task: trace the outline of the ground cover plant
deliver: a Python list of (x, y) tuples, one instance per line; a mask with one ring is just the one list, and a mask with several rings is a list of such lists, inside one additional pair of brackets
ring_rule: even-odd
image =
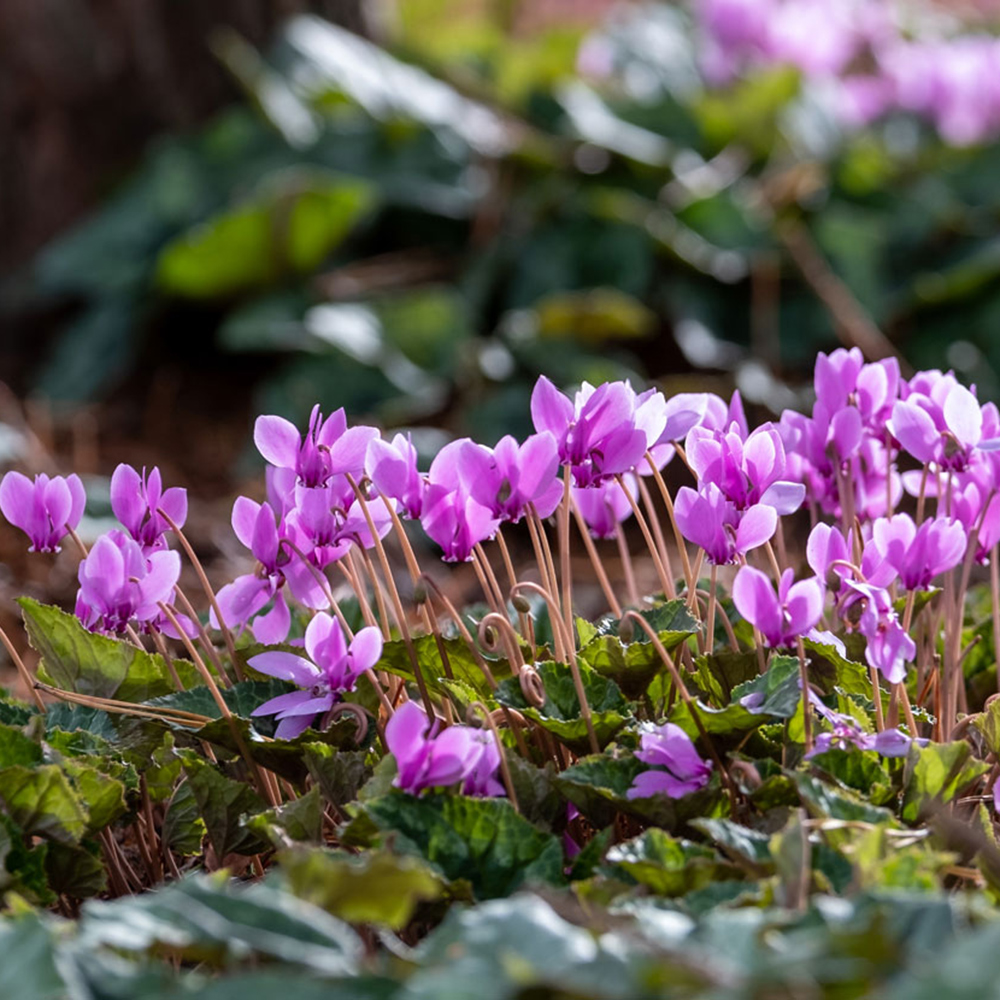
[[(947, 372), (923, 371), (904, 378), (895, 360), (867, 363), (857, 349), (817, 357), (814, 408), (750, 428), (739, 395), (638, 393), (627, 381), (582, 386), (571, 396), (542, 376), (531, 394), (532, 435), (486, 447), (466, 438), (449, 443), (422, 472), (412, 442), (316, 409), (304, 430), (277, 416), (258, 417), (253, 440), (267, 464), (265, 500), (236, 499), (231, 528), (248, 553), (247, 572), (214, 591), (184, 533), (188, 496), (152, 471), (119, 466), (112, 480), (112, 508), (120, 524), (87, 547), (76, 533), (85, 502), (78, 478), (7, 474), (0, 485), (0, 509), (42, 559), (62, 545), (79, 549), (79, 594), (72, 612), (21, 598), (24, 627), (39, 660), (33, 671), (1, 633), (34, 701), (0, 700), (0, 832), (4, 997), (258, 997), (280, 988), (303, 997), (745, 997), (989, 995), (995, 981), (1000, 854), (995, 838), (1000, 709), (997, 693), (1000, 414)], [(479, 604), (456, 608), (445, 581), (466, 566), (480, 584)], [(689, 483), (671, 492), (661, 474), (668, 463), (685, 468)], [(200, 592), (179, 587), (182, 559), (192, 563)]]

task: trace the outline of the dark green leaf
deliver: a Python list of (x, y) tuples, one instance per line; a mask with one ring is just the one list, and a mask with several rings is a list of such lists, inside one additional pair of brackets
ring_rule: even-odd
[(386, 833), (393, 831), (399, 838), (398, 843), (432, 863), (451, 881), (466, 879), (479, 899), (509, 894), (525, 882), (539, 881), (559, 884), (562, 880), (562, 849), (556, 838), (537, 829), (516, 813), (507, 801), (499, 799), (480, 799), (437, 793), (418, 798), (399, 791), (365, 803), (364, 812)]
[(246, 783), (227, 778), (206, 761), (192, 759), (184, 763), (187, 781), (205, 826), (208, 838), (220, 860), (230, 853), (257, 853), (262, 847), (259, 837), (248, 831), (242, 821), (243, 817), (261, 812), (265, 806), (257, 795)]
[(989, 770), (989, 765), (972, 757), (972, 749), (966, 741), (946, 744), (933, 744), (923, 747), (912, 744), (906, 761), (901, 816), (905, 822), (915, 823), (932, 807), (949, 803), (974, 781)]

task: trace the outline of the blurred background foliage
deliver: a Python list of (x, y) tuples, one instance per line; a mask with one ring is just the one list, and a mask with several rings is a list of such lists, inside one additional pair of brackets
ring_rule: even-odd
[(221, 8), (197, 44), (240, 90), (241, 99), (161, 130), (134, 168), (109, 188), (82, 221), (51, 239), (30, 262), (10, 262), (0, 298), (14, 388), (71, 408), (131, 391), (170, 410), (189, 404), (183, 390), (159, 392), (164, 369), (247, 428), (251, 412), (280, 412), (301, 421), (314, 401), (388, 424), (434, 426), (487, 441), (527, 430), (529, 388), (543, 370), (562, 384), (622, 377), (658, 380), (668, 388), (738, 388), (765, 412), (795, 404), (817, 351), (857, 343), (872, 355), (896, 350), (912, 367), (953, 367), (988, 396), (1000, 396), (1000, 144), (950, 148), (914, 119), (892, 114), (871, 127), (845, 131), (794, 67), (759, 67), (723, 87), (708, 87), (699, 69), (699, 29), (687, 5), (653, 3), (398, 0), (323, 11), (354, 30), (307, 12), (257, 19), (253, 31)]

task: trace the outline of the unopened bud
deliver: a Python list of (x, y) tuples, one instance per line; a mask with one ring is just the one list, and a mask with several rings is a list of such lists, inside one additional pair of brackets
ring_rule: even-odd
[(516, 611), (522, 614), (529, 614), (531, 611), (531, 605), (529, 600), (521, 594), (515, 594), (511, 600), (512, 605)]
[(428, 599), (428, 594), (426, 586), (423, 582), (419, 582), (414, 585), (412, 596), (414, 604), (419, 606), (425, 604)]
[(630, 616), (621, 620), (618, 632), (620, 640), (625, 644), (629, 644), (634, 641), (635, 635), (635, 628), (633, 620)]

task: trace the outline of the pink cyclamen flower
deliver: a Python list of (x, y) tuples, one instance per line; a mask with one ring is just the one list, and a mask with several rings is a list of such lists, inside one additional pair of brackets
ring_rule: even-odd
[(379, 435), (375, 428), (361, 426), (348, 429), (344, 409), (339, 409), (324, 420), (318, 405), (313, 408), (305, 435), (301, 436), (295, 425), (281, 416), (263, 415), (257, 418), (254, 430), (254, 442), (264, 459), (278, 468), (290, 470), (301, 484), (309, 487), (326, 485), (333, 475), (349, 473), (358, 478), (362, 474), (369, 443)]
[(742, 566), (733, 582), (732, 597), (738, 611), (745, 619), (758, 628), (769, 646), (784, 646), (790, 644), (813, 628), (822, 614), (824, 591), (822, 583), (815, 577), (795, 583), (793, 570), (788, 569), (782, 574), (776, 594), (770, 578), (761, 571), (749, 566)]
[(11, 471), (6, 474), (0, 484), (0, 510), (9, 522), (22, 530), (31, 540), (30, 552), (58, 552), (60, 540), (79, 525), (85, 507), (85, 490), (78, 475), (51, 478), (42, 473), (32, 481), (19, 472)]
[(259, 672), (295, 683), (301, 689), (272, 698), (254, 710), (252, 716), (275, 715), (279, 721), (275, 736), (284, 739), (295, 738), (310, 726), (318, 714), (329, 711), (344, 692), (353, 690), (358, 677), (377, 663), (382, 655), (383, 641), (379, 629), (372, 626), (360, 629), (348, 646), (338, 621), (322, 611), (313, 617), (306, 629), (304, 642), (308, 658), (284, 651), (268, 651), (250, 658), (247, 663)]
[(551, 433), (557, 442), (560, 462), (571, 467), (575, 484), (581, 487), (594, 485), (632, 469), (642, 460), (647, 449), (657, 441), (663, 425), (645, 427), (645, 416), (654, 417), (653, 407), (649, 405), (637, 422), (637, 396), (626, 382), (608, 382), (595, 388), (585, 382), (573, 401), (561, 392), (544, 376), (540, 376), (531, 396), (531, 414), (536, 431)]
[(147, 476), (144, 470), (141, 476), (133, 467), (123, 463), (116, 468), (111, 478), (110, 495), (112, 511), (133, 538), (148, 551), (167, 547), (162, 535), (171, 528), (159, 510), (163, 511), (180, 528), (185, 523), (188, 507), (186, 490), (176, 486), (163, 491), (161, 475), (155, 466)]
[(476, 502), (489, 509), (494, 517), (514, 523), (519, 522), (527, 511), (528, 504), (534, 504), (540, 518), (548, 518), (559, 505), (564, 489), (558, 478), (559, 454), (555, 438), (548, 431), (530, 436), (522, 445), (509, 435), (502, 438), (493, 449), (468, 441), (458, 455), (458, 478), (465, 490)]
[(687, 456), (700, 484), (713, 482), (740, 511), (759, 503), (773, 507), (778, 514), (792, 513), (800, 507), (805, 497), (805, 485), (785, 479), (786, 457), (782, 439), (776, 428), (769, 426), (757, 428), (744, 439), (740, 430), (734, 428), (722, 433), (697, 425), (689, 434), (687, 440)]
[(416, 702), (408, 701), (396, 709), (385, 730), (386, 742), (397, 763), (398, 771), (394, 786), (416, 796), (428, 788), (448, 786), (461, 782), (467, 794), (499, 794), (500, 784), (491, 781), (490, 766), (494, 772), (499, 763), (499, 756), (488, 755), (487, 744), (480, 731), (467, 726), (455, 725), (441, 731), (439, 720), (429, 721), (423, 709)]
[(777, 514), (773, 507), (763, 503), (754, 505), (741, 512), (722, 493), (714, 483), (709, 482), (699, 493), (685, 486), (678, 491), (675, 501), (675, 516), (678, 527), (685, 538), (704, 549), (710, 562), (719, 565), (735, 562), (736, 557), (764, 544), (772, 538), (777, 526)]
[(419, 518), (421, 513), (424, 483), (418, 469), (416, 449), (408, 436), (396, 434), (391, 442), (387, 442), (378, 437), (373, 438), (368, 445), (365, 467), (372, 484), (378, 492), (400, 504), (402, 516), (412, 519)]
[(918, 528), (908, 514), (897, 514), (890, 518), (879, 518), (873, 525), (873, 543), (886, 562), (897, 572), (904, 587), (909, 590), (927, 589), (935, 577), (956, 567), (965, 555), (967, 540), (965, 529), (960, 521), (942, 517), (928, 518)]
[(430, 483), (427, 488), (421, 518), (421, 524), (426, 534), (442, 548), (444, 561), (451, 562), (470, 561), (475, 545), (492, 537), (500, 523), (499, 519), (494, 517), (490, 509), (477, 502), (461, 488), (451, 489), (444, 485)]
[[(598, 539), (612, 539), (616, 537), (618, 526), (632, 515), (632, 508), (627, 495), (617, 481), (613, 481), (588, 488), (571, 487), (571, 496), (588, 527), (592, 536)], [(638, 482), (634, 474), (628, 473), (623, 476), (623, 483), (635, 500), (637, 494)]]
[(844, 590), (839, 605), (841, 615), (848, 623), (855, 622), (856, 630), (867, 638), (866, 657), (868, 664), (879, 670), (889, 683), (898, 683), (905, 678), (907, 662), (912, 661), (916, 654), (916, 643), (902, 627), (888, 591), (882, 587), (849, 579), (844, 581)]
[[(292, 617), (286, 599), (285, 586), (287, 582), (298, 600), (310, 607), (322, 607), (324, 595), (311, 570), (282, 543), (288, 536), (289, 527), (283, 522), (279, 525), (269, 503), (259, 504), (245, 497), (238, 497), (233, 507), (232, 526), (238, 538), (252, 553), (259, 563), (256, 571), (238, 577), (219, 591), (216, 602), (227, 625), (251, 625), (256, 640), (269, 644), (281, 642), (287, 637)], [(213, 628), (220, 628), (214, 608), (209, 616)], [(264, 614), (259, 614), (273, 598), (273, 608)]]
[(634, 756), (655, 768), (638, 774), (627, 793), (628, 798), (644, 798), (662, 794), (670, 798), (679, 798), (703, 788), (709, 781), (712, 764), (700, 757), (691, 740), (680, 727), (672, 723), (667, 723), (644, 733), (641, 738), (641, 747)]
[(167, 549), (146, 554), (135, 540), (122, 531), (115, 529), (99, 537), (78, 569), (79, 588), (76, 605), (76, 614), (90, 631), (122, 633), (133, 620), (143, 624), (153, 622), (160, 617), (159, 602), (170, 602), (180, 573), (181, 564), (179, 554)]

